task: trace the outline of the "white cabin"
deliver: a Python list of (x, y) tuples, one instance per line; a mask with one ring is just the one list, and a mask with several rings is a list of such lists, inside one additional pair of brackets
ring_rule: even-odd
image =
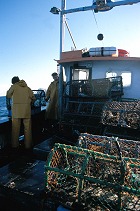
[(111, 77), (118, 76), (122, 76), (123, 84), (123, 91), (124, 93), (123, 98), (129, 98), (140, 99), (139, 82), (140, 84), (140, 57), (133, 57), (125, 56), (127, 57), (113, 55), (111, 56), (90, 56), (85, 54), (87, 53), (82, 51), (84, 50), (77, 50), (75, 51), (62, 52), (61, 54), (61, 58), (57, 62), (63, 66), (66, 77), (66, 82), (70, 81), (71, 80), (77, 80), (86, 79), (84, 80), (93, 79), (97, 79)]

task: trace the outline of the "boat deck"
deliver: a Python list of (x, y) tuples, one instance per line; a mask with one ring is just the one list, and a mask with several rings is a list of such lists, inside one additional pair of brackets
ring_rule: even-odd
[(33, 153), (29, 154), (23, 154), (12, 155), (10, 151), (8, 156), (8, 151), (4, 153), (6, 157), (6, 161), (5, 165), (1, 165), (0, 172), (0, 204), (5, 208), (1, 211), (7, 211), (15, 209), (22, 211), (24, 210), (29, 211), (33, 210), (36, 211), (56, 211), (59, 204), (45, 194), (45, 179), (46, 181), (45, 172), (45, 166), (47, 157), (54, 145), (55, 141), (60, 141), (62, 142), (66, 140), (56, 136), (53, 136), (48, 138), (40, 144), (35, 145), (33, 149)]
[(44, 198), (45, 176), (45, 161), (37, 160), (27, 157), (22, 157), (11, 163), (1, 168), (0, 169), (0, 176), (1, 180), (0, 185), (0, 202), (5, 211), (13, 210), (12, 208), (20, 210), (35, 210), (33, 211), (40, 210), (53, 210), (52, 206), (56, 206), (54, 204), (50, 205), (50, 201), (49, 199), (49, 204), (45, 201), (48, 200)]

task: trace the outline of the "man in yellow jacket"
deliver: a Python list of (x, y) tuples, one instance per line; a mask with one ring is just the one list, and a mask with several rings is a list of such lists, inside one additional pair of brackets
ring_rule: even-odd
[(49, 132), (53, 132), (54, 133), (58, 126), (58, 98), (59, 82), (59, 77), (57, 73), (56, 72), (52, 73), (53, 81), (54, 82), (51, 82), (46, 92), (46, 96), (45, 99), (48, 103), (48, 105), (46, 109), (45, 116), (45, 127)]
[(45, 119), (53, 120), (57, 120), (58, 118), (58, 93), (59, 83), (59, 79), (58, 74), (54, 72), (52, 75), (54, 81), (52, 82), (51, 83), (48, 88), (46, 94), (46, 101), (49, 101), (48, 107), (47, 107), (45, 115)]
[(25, 139), (24, 141), (25, 149), (29, 149), (32, 148), (32, 139), (31, 120), (31, 103), (35, 101), (35, 97), (31, 89), (29, 88), (24, 80), (19, 80), (19, 77), (16, 76), (12, 78), (12, 84), (9, 90), (7, 91), (6, 96), (8, 98), (12, 98), (12, 137), (11, 144), (13, 149), (18, 149), (19, 145), (19, 138), (21, 121), (23, 121), (24, 129), (24, 133)]

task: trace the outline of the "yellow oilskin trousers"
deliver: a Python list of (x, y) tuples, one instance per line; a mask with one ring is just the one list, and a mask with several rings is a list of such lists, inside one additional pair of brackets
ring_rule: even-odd
[(15, 148), (19, 147), (19, 137), (20, 133), (21, 121), (23, 121), (24, 129), (24, 144), (26, 149), (28, 149), (32, 147), (32, 140), (31, 119), (29, 118), (12, 118), (12, 141), (11, 143), (13, 148)]

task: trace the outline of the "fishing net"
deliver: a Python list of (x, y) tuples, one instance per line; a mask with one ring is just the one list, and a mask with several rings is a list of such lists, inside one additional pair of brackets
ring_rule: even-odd
[[(105, 145), (101, 146), (102, 150), (100, 148), (95, 151), (88, 146), (92, 145), (100, 147), (98, 144), (94, 144), (90, 143), (86, 148), (83, 148), (81, 138), (85, 136), (83, 134), (79, 137), (80, 143), (77, 147), (68, 145), (60, 144), (56, 143), (47, 160), (45, 169), (46, 179), (45, 177), (46, 185), (46, 196), (51, 196), (54, 200), (58, 202), (66, 205), (73, 209), (76, 205), (80, 206), (74, 210), (140, 210), (140, 166), (139, 151), (136, 155), (133, 151), (131, 157), (123, 157), (118, 148), (119, 142), (116, 148), (109, 151), (111, 153), (105, 153), (106, 149), (104, 151)], [(88, 141), (95, 142), (92, 136), (92, 139), (88, 137)], [(98, 142), (96, 136), (96, 142), (101, 144), (101, 141)]]

